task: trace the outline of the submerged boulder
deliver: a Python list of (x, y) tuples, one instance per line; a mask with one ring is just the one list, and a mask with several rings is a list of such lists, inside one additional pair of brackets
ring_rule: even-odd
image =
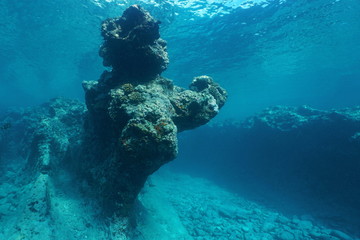
[(161, 77), (160, 73), (166, 69), (168, 62), (165, 40), (160, 39), (159, 24), (149, 13), (136, 4), (126, 10), (120, 18), (108, 19), (102, 25), (102, 35), (105, 41), (100, 50), (100, 55), (104, 60), (104, 65), (113, 67), (111, 71), (105, 71), (98, 81), (83, 82), (88, 110), (88, 116), (85, 125), (85, 138), (83, 146), (82, 172), (92, 184), (95, 192), (99, 192), (105, 209), (111, 213), (116, 212), (122, 215), (127, 215), (148, 176), (157, 170), (164, 164), (174, 159), (178, 153), (177, 132), (194, 128), (206, 123), (214, 117), (225, 103), (227, 95), (226, 91), (207, 76), (195, 77), (190, 86), (190, 90), (186, 90), (173, 84), (171, 80)]

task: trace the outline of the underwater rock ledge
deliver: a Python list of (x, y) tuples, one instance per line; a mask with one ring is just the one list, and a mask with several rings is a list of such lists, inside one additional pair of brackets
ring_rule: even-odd
[[(271, 199), (275, 196), (279, 196), (280, 202), (273, 201), (274, 205), (283, 203), (281, 197), (287, 197), (300, 205), (299, 209), (307, 208), (315, 214), (326, 207), (328, 215), (352, 215), (343, 221), (344, 227), (350, 226), (352, 221), (357, 227), (360, 220), (360, 189), (358, 185), (360, 178), (360, 106), (336, 110), (320, 110), (307, 106), (294, 107), (288, 106), (275, 106), (266, 109), (260, 113), (250, 117), (242, 122), (230, 121), (207, 125), (193, 133), (189, 133), (187, 137), (192, 139), (191, 144), (185, 141), (181, 142), (182, 153), (175, 165), (176, 169), (197, 174), (209, 174), (210, 178), (215, 178), (239, 190), (233, 183), (241, 183), (242, 188), (248, 188), (247, 192), (260, 198)], [(289, 210), (287, 206), (279, 206), (279, 208)], [(336, 211), (347, 211), (347, 213), (340, 214)], [(334, 223), (340, 225), (340, 220)]]

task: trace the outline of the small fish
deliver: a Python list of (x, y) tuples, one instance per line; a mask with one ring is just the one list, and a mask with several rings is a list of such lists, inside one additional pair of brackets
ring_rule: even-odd
[(5, 123), (1, 125), (0, 126), (0, 130), (6, 130), (12, 127), (11, 123)]

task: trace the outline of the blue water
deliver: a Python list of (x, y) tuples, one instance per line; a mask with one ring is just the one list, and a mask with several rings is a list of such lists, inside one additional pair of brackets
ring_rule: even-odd
[[(167, 41), (170, 60), (169, 69), (162, 74), (173, 80), (177, 84), (186, 88), (194, 76), (206, 74), (211, 76), (228, 90), (229, 96), (228, 102), (213, 122), (228, 120), (241, 121), (269, 106), (278, 105), (300, 106), (305, 104), (320, 109), (342, 108), (360, 105), (360, 0), (288, 0), (248, 1), (232, 0), (228, 1), (208, 0), (187, 1), (183, 0), (124, 1), (116, 0), (0, 0), (0, 9), (0, 111), (7, 108), (36, 105), (54, 97), (62, 96), (83, 101), (84, 97), (81, 82), (85, 80), (97, 80), (104, 68), (97, 52), (102, 41), (99, 30), (101, 22), (107, 18), (121, 15), (125, 8), (135, 3), (139, 3), (161, 22), (161, 36)], [(180, 135), (180, 154), (178, 160), (187, 159), (180, 163), (176, 162), (172, 167), (199, 176), (207, 177), (234, 191), (244, 190), (236, 181), (236, 171), (226, 172), (231, 167), (215, 168), (221, 165), (221, 158), (236, 159), (235, 147), (228, 146), (224, 151), (212, 151), (208, 148), (213, 142), (210, 138), (198, 145), (202, 129)], [(205, 168), (200, 167), (207, 161), (192, 162), (201, 157), (201, 150), (191, 151), (194, 146), (210, 151), (206, 156), (212, 156), (211, 163)], [(246, 193), (255, 198), (260, 190), (250, 193), (251, 185), (247, 185)], [(284, 208), (284, 212), (297, 213), (302, 212)], [(279, 207), (275, 200), (269, 206)], [(313, 210), (309, 208), (305, 212)]]
[[(178, 85), (187, 86), (194, 76), (204, 74), (211, 75), (229, 91), (229, 101), (219, 118), (244, 118), (270, 105), (279, 104), (295, 105), (306, 104), (321, 108), (344, 107), (359, 103), (360, 97), (357, 93), (360, 86), (359, 54), (360, 20), (360, 4), (357, 0), (335, 1), (321, 0), (309, 1), (271, 1), (257, 5), (245, 4), (240, 1), (229, 1), (226, 7), (219, 1), (152, 1), (139, 2), (163, 23), (161, 29), (162, 37), (167, 40), (171, 63), (164, 75), (173, 79)], [(83, 99), (81, 80), (96, 80), (103, 69), (100, 58), (97, 53), (101, 42), (99, 27), (101, 21), (109, 17), (120, 15), (125, 8), (137, 1), (103, 1), (75, 0), (53, 1), (46, 0), (20, 1), (2, 0), (0, 4), (0, 15), (3, 22), (0, 28), (0, 56), (1, 106), (19, 106), (39, 103), (55, 96), (62, 96)]]

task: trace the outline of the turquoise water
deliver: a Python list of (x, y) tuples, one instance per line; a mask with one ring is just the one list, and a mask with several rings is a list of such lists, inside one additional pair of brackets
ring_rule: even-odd
[[(143, 0), (139, 1), (103, 0), (41, 0), (25, 1), (1, 0), (0, 5), (0, 94), (0, 111), (10, 108), (37, 105), (55, 97), (64, 97), (83, 100), (84, 96), (81, 82), (85, 80), (97, 80), (104, 69), (98, 50), (102, 41), (99, 30), (101, 22), (107, 18), (121, 15), (124, 9), (133, 4), (138, 3), (150, 12), (156, 18), (162, 22), (160, 31), (163, 39), (167, 41), (170, 60), (169, 68), (162, 74), (181, 86), (187, 87), (195, 76), (206, 74), (211, 76), (229, 92), (228, 102), (211, 124), (221, 124), (225, 121), (239, 122), (270, 106), (279, 105), (294, 106), (307, 105), (319, 109), (345, 108), (360, 105), (360, 0), (287, 0), (249, 1), (231, 0), (227, 1), (213, 0)], [(315, 194), (317, 188), (298, 193), (298, 187), (278, 183), (274, 173), (265, 172), (271, 167), (253, 166), (240, 157), (239, 148), (242, 144), (232, 126), (227, 127), (201, 128), (192, 132), (181, 134), (179, 138), (179, 157), (169, 166), (171, 170), (209, 179), (234, 193), (240, 194), (288, 216), (321, 215), (324, 223), (354, 236), (360, 236), (358, 224), (360, 218), (358, 182), (348, 182), (343, 188), (344, 192), (331, 192), (331, 187)], [(296, 184), (306, 181), (311, 174), (318, 175), (311, 168)], [(325, 169), (334, 162), (326, 162), (315, 170)], [(256, 179), (249, 169), (260, 175)], [(357, 173), (351, 180), (360, 178)], [(360, 169), (359, 162), (354, 169)], [(297, 169), (293, 168), (295, 179)], [(342, 179), (342, 174), (334, 179)], [(258, 152), (265, 151), (259, 147)], [(337, 185), (330, 181), (329, 185)]]
[[(212, 76), (229, 90), (229, 102), (219, 118), (243, 118), (268, 106), (279, 104), (295, 105), (308, 104), (321, 108), (343, 107), (358, 104), (360, 96), (357, 92), (359, 88), (360, 43), (356, 40), (360, 38), (360, 4), (357, 0), (335, 1), (322, 0), (302, 1), (265, 1), (261, 3), (240, 1), (229, 1), (224, 5), (219, 1), (138, 1), (162, 22), (161, 31), (163, 38), (167, 40), (171, 64), (164, 74), (180, 85), (187, 86), (194, 76), (205, 74)], [(0, 14), (3, 23), (0, 28), (0, 39), (1, 51), (0, 55), (1, 107), (35, 104), (56, 96), (62, 96), (83, 99), (83, 94), (80, 83), (84, 80), (96, 80), (103, 69), (100, 58), (97, 53), (101, 40), (99, 32), (99, 24), (106, 18), (120, 15), (125, 8), (137, 1), (92, 1), (88, 0), (40, 1), (18, 1), (2, 0)]]

